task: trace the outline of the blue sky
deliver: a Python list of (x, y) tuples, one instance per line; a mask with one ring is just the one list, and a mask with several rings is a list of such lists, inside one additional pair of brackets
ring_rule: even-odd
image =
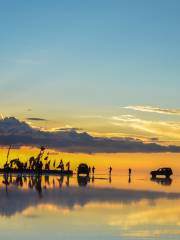
[(120, 107), (132, 105), (155, 106), (166, 108), (178, 108), (180, 99), (179, 91), (180, 83), (179, 79), (180, 71), (180, 32), (179, 28), (180, 20), (180, 1), (153, 0), (145, 1), (141, 0), (111, 1), (103, 0), (79, 1), (33, 0), (29, 1), (17, 0), (0, 1), (0, 98), (2, 105), (2, 111), (4, 115), (14, 115), (18, 117), (24, 117), (29, 114), (26, 109), (31, 109), (34, 115), (44, 116), (59, 120), (62, 124), (66, 124), (74, 115), (120, 113)]

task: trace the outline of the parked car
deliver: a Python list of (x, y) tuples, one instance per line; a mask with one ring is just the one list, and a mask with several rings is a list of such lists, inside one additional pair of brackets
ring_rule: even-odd
[(87, 164), (81, 163), (78, 167), (78, 175), (82, 175), (80, 174), (84, 175), (89, 176), (89, 168)]
[(164, 177), (169, 178), (173, 173), (171, 168), (160, 168), (157, 170), (151, 171), (151, 173), (149, 173), (153, 176), (151, 177), (154, 178), (158, 175), (159, 177), (159, 175), (162, 176), (166, 176)]

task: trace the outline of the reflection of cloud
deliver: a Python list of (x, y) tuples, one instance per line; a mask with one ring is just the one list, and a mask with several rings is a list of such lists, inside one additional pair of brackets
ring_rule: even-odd
[[(95, 202), (99, 203), (124, 204), (134, 204), (134, 208), (136, 208), (135, 203), (141, 202), (143, 200), (147, 200), (154, 204), (154, 201), (160, 198), (163, 199), (180, 199), (180, 193), (168, 193), (148, 191), (138, 190), (111, 189), (107, 188), (97, 188), (99, 189), (91, 188), (71, 187), (59, 189), (57, 188), (51, 189), (47, 189), (42, 193), (42, 197), (40, 200), (37, 196), (38, 193), (36, 193), (32, 190), (24, 190), (12, 187), (8, 191), (8, 196), (5, 192), (4, 188), (0, 188), (0, 194), (1, 198), (0, 203), (0, 215), (10, 216), (15, 214), (18, 212), (24, 212), (24, 214), (32, 216), (32, 208), (40, 205), (41, 209), (44, 206), (48, 206), (55, 205), (53, 209), (58, 209), (58, 211), (62, 211), (63, 208), (66, 211), (63, 214), (67, 213), (67, 210), (75, 209), (79, 206), (83, 207), (87, 205)], [(27, 212), (24, 210), (30, 208)]]
[[(124, 232), (123, 236), (146, 237), (153, 237), (163, 235), (165, 236), (175, 234), (180, 234), (180, 230), (178, 230), (180, 223), (180, 199), (174, 201), (174, 202), (166, 200), (159, 199), (155, 201), (153, 206), (150, 206), (149, 202), (146, 202), (146, 204), (141, 205), (141, 202), (136, 203), (136, 205), (128, 205), (128, 212), (126, 206), (121, 207), (121, 215), (113, 216), (109, 223), (112, 226), (120, 227)], [(162, 229), (161, 226), (169, 226)]]
[(128, 106), (123, 108), (139, 111), (146, 112), (158, 113), (160, 114), (175, 115), (180, 115), (180, 110), (178, 109), (170, 109), (157, 107), (147, 106)]
[[(87, 133), (74, 128), (61, 129), (54, 131), (44, 131), (40, 129), (34, 128), (26, 123), (27, 122), (22, 122), (17, 119), (12, 117), (0, 120), (0, 145), (15, 145), (22, 146), (20, 145), (36, 146), (43, 145), (56, 149), (68, 152), (83, 152), (87, 153), (106, 152), (112, 153), (115, 152), (180, 152), (180, 147), (171, 145), (169, 146), (164, 146), (154, 143), (143, 143), (141, 140), (132, 138), (116, 138), (94, 137)], [(155, 125), (151, 122), (147, 121), (143, 121), (139, 119), (135, 119), (131, 116), (123, 116), (119, 117), (112, 117), (113, 124), (128, 124), (130, 127), (142, 129), (155, 133)], [(168, 136), (167, 127), (167, 123), (161, 131)], [(178, 136), (177, 130), (173, 133)]]
[(44, 211), (45, 208), (46, 210), (46, 211), (58, 213), (65, 215), (67, 215), (68, 214), (70, 210), (67, 208), (63, 208), (59, 206), (47, 203), (45, 204), (38, 204), (37, 206), (33, 207), (31, 206), (27, 208), (23, 211), (22, 210), (22, 214), (24, 217), (31, 218), (37, 218), (40, 216), (36, 214), (34, 213), (37, 213), (39, 211)]

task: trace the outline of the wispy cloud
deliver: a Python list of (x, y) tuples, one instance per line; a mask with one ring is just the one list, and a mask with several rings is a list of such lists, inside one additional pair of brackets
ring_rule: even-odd
[(149, 106), (144, 106), (141, 105), (137, 106), (127, 106), (122, 108), (138, 111), (145, 112), (147, 112), (156, 113), (170, 115), (180, 115), (180, 109), (172, 109), (164, 108)]
[(0, 62), (6, 62), (14, 64), (26, 64), (30, 65), (28, 64), (33, 65), (39, 65), (43, 62), (38, 61), (34, 59), (24, 58), (19, 59), (15, 59), (11, 58), (11, 59), (4, 58), (0, 58)]
[(121, 115), (119, 116), (114, 116), (113, 115), (111, 124), (121, 127), (131, 129), (142, 132), (152, 134), (159, 137), (163, 137), (180, 140), (180, 122), (168, 121), (154, 121), (137, 118), (131, 115)]
[(30, 121), (28, 120), (33, 121), (49, 121), (47, 119), (35, 117), (30, 117), (25, 119), (27, 120)]

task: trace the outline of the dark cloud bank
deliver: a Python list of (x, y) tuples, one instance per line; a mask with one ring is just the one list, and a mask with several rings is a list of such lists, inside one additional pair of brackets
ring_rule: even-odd
[(25, 122), (22, 122), (17, 119), (12, 117), (0, 120), (0, 145), (10, 145), (10, 144), (18, 146), (26, 145), (31, 146), (37, 146), (44, 145), (50, 148), (68, 152), (78, 152), (91, 153), (104, 152), (108, 153), (129, 152), (180, 152), (180, 147), (174, 145), (164, 146), (154, 143), (143, 143), (140, 139), (124, 138), (118, 138), (114, 139), (112, 138), (94, 137), (85, 132), (79, 132), (75, 129), (61, 129), (55, 132), (48, 132), (33, 128)]

